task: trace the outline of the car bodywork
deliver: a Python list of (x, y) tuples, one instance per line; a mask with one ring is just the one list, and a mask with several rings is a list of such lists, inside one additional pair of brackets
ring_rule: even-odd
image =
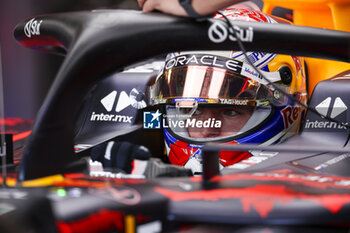
[[(10, 224), (12, 219), (39, 232), (98, 232), (119, 231), (123, 232), (176, 231), (217, 231), (248, 232), (268, 229), (273, 232), (302, 230), (307, 231), (348, 231), (350, 220), (350, 202), (349, 153), (348, 144), (349, 132), (347, 127), (340, 127), (314, 111), (307, 111), (301, 133), (279, 146), (242, 145), (228, 148), (217, 145), (206, 146), (203, 153), (203, 175), (199, 177), (136, 179), (112, 177), (94, 177), (89, 175), (87, 161), (74, 150), (74, 145), (86, 145), (85, 150), (101, 142), (139, 130), (138, 122), (130, 120), (132, 124), (106, 124), (92, 142), (93, 135), (75, 127), (76, 119), (91, 119), (91, 111), (81, 106), (96, 83), (129, 65), (172, 51), (204, 49), (211, 50), (239, 49), (236, 43), (226, 37), (215, 37), (215, 26), (228, 31), (227, 25), (217, 18), (201, 22), (154, 13), (146, 15), (136, 11), (100, 10), (99, 11), (66, 13), (34, 17), (19, 24), (15, 30), (15, 37), (22, 45), (44, 51), (67, 56), (36, 120), (20, 166), (18, 178), (7, 178), (7, 184), (18, 187), (3, 189), (0, 192), (5, 204), (1, 219)], [(288, 25), (272, 25), (247, 22), (233, 22), (238, 29), (253, 31), (252, 40), (243, 43), (248, 51), (272, 52), (329, 59), (346, 62), (350, 61), (350, 33), (346, 32)], [(309, 105), (316, 106), (328, 99), (327, 115), (331, 115), (334, 107), (341, 100), (344, 106), (350, 106), (348, 71), (322, 82), (314, 90)], [(235, 167), (219, 171), (217, 150), (257, 150), (259, 154)], [(335, 116), (340, 122), (349, 123), (346, 109)], [(136, 73), (131, 72), (112, 76), (117, 80), (130, 77)], [(146, 87), (152, 77), (148, 75), (141, 86)], [(136, 118), (140, 108), (131, 113)]]

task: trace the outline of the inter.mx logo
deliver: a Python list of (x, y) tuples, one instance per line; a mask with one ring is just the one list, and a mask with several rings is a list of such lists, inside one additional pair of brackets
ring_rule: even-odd
[(315, 108), (318, 112), (324, 116), (327, 116), (328, 111), (331, 110), (330, 115), (331, 118), (335, 118), (336, 117), (347, 110), (347, 107), (340, 97), (337, 97), (334, 102), (333, 106), (331, 109), (329, 108), (331, 103), (332, 98), (330, 97), (328, 97), (315, 107)]
[[(116, 105), (115, 111), (118, 112), (122, 111), (130, 105), (135, 108), (137, 109), (141, 109), (147, 106), (146, 102), (143, 99), (139, 100), (138, 99), (140, 92), (134, 88), (130, 92), (129, 96), (125, 91), (120, 92), (119, 98)], [(120, 115), (116, 114), (97, 113), (93, 112), (90, 119), (92, 121), (110, 121), (128, 123), (132, 123), (133, 116)], [(101, 103), (108, 112), (112, 111), (115, 104), (117, 95), (117, 91), (113, 91), (101, 99)]]
[[(318, 112), (323, 116), (329, 116), (329, 117), (334, 119), (344, 113), (345, 113), (348, 108), (340, 97), (336, 97), (332, 106), (331, 108), (332, 98), (328, 97), (315, 107), (316, 111)], [(346, 129), (347, 121), (343, 124), (339, 124), (336, 122), (326, 121), (322, 121), (314, 120), (316, 121), (311, 121), (307, 119), (305, 124), (305, 128), (308, 129), (308, 128), (313, 129), (319, 128), (320, 129)]]
[(160, 129), (161, 127), (161, 114), (158, 109), (157, 111), (145, 111), (143, 114), (143, 128), (146, 129)]

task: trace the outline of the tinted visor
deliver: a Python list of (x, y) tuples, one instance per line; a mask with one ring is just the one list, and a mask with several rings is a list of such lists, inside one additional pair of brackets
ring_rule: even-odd
[(235, 105), (246, 105), (255, 106), (257, 102), (260, 103), (268, 103), (272, 96), (271, 90), (257, 81), (232, 71), (222, 68), (198, 65), (191, 65), (177, 67), (167, 70), (157, 79), (152, 91), (152, 98), (154, 104), (171, 103), (178, 98), (198, 98), (203, 100), (203, 102), (210, 103), (228, 104)]

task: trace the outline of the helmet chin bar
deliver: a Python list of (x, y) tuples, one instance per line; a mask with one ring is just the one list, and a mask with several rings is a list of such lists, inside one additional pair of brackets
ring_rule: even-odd
[[(25, 21), (19, 24), (14, 31), (15, 37), (22, 45), (43, 51), (58, 54), (66, 54), (66, 57), (44, 102), (36, 119), (31, 136), (25, 150), (19, 174), (19, 181), (27, 180), (64, 172), (77, 159), (73, 150), (75, 117), (86, 95), (96, 83), (114, 72), (119, 71), (126, 66), (157, 55), (174, 51), (195, 50), (236, 50), (240, 48), (228, 36), (219, 41), (212, 41), (214, 35), (207, 35), (216, 31), (215, 28), (219, 23), (224, 30), (229, 31), (228, 26), (219, 19), (211, 19), (201, 22), (181, 17), (168, 16), (158, 13), (143, 14), (139, 11), (101, 10), (99, 11), (65, 13), (39, 16), (34, 18), (40, 23), (40, 33), (28, 37), (25, 33), (25, 26), (31, 19)], [(237, 21), (232, 23), (237, 27), (243, 30), (249, 28), (253, 32), (252, 36), (253, 43), (245, 42), (246, 50), (253, 51), (272, 52), (302, 56), (316, 57), (344, 61), (350, 61), (350, 56), (346, 48), (350, 48), (350, 34), (346, 32), (286, 25), (267, 24)]]

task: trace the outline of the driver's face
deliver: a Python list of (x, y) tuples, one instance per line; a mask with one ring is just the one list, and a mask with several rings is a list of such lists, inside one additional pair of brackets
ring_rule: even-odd
[(231, 136), (239, 132), (240, 129), (244, 126), (251, 116), (253, 112), (253, 107), (248, 107), (246, 106), (242, 107), (230, 106), (225, 107), (198, 107), (194, 114), (192, 115), (192, 119), (200, 120), (204, 121), (209, 119), (209, 118), (221, 121), (221, 128), (210, 127), (208, 128), (201, 128), (189, 127), (188, 130), (189, 136), (193, 138), (221, 137), (226, 136)]

